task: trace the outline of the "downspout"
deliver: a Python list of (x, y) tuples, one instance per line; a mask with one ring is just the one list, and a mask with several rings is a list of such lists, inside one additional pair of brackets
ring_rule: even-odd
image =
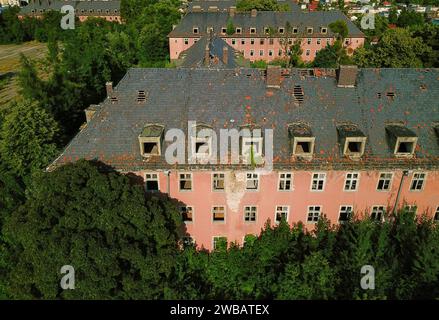
[(398, 190), (397, 196), (395, 202), (393, 209), (393, 214), (395, 214), (398, 204), (402, 188), (403, 184), (404, 181), (406, 176), (408, 176), (409, 171), (408, 170), (404, 170), (403, 172)]

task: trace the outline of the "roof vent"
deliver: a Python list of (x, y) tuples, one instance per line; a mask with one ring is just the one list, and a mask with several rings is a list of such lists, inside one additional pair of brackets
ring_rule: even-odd
[(145, 91), (143, 90), (138, 90), (137, 98), (137, 102), (140, 103), (145, 102), (147, 98), (147, 95)]
[(293, 93), (295, 102), (300, 103), (302, 103), (304, 100), (304, 93), (303, 89), (301, 85), (295, 85), (293, 89)]
[(111, 96), (110, 99), (111, 102), (114, 103), (118, 102), (118, 98), (115, 96)]

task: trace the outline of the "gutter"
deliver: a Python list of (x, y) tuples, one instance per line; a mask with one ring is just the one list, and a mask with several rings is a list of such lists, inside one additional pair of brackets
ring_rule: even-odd
[(397, 207), (399, 200), (402, 188), (405, 177), (407, 177), (409, 173), (409, 171), (407, 170), (403, 170), (403, 172), (398, 190), (397, 196), (395, 200), (395, 202), (392, 213), (395, 214), (396, 212)]

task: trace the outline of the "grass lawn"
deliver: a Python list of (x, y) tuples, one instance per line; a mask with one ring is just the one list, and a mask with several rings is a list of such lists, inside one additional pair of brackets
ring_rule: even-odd
[(47, 52), (47, 49), (45, 44), (33, 41), (18, 45), (0, 45), (0, 108), (5, 107), (10, 102), (16, 99), (19, 94), (18, 92), (17, 75), (20, 69), (20, 53), (22, 53), (29, 58), (34, 59), (41, 59), (45, 57)]

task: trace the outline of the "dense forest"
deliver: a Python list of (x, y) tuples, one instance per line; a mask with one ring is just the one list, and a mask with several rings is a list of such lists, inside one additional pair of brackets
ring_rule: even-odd
[[(60, 30), (58, 13), (50, 12), (41, 20), (27, 18), (21, 21), (16, 18), (17, 9), (5, 10), (0, 17), (0, 43), (18, 43), (35, 40), (47, 43), (48, 53), (44, 61), (32, 61), (23, 56), (19, 82), (22, 96), (15, 102), (0, 109), (0, 299), (18, 298), (33, 299), (146, 299), (204, 299), (404, 299), (439, 298), (439, 228), (426, 217), (415, 218), (410, 212), (399, 212), (382, 222), (356, 219), (336, 227), (324, 219), (320, 221), (315, 231), (307, 232), (301, 224), (290, 226), (283, 222), (274, 228), (269, 222), (258, 238), (249, 235), (243, 247), (225, 243), (212, 253), (183, 245), (181, 239), (184, 229), (175, 200), (160, 196), (146, 196), (140, 184), (100, 163), (82, 161), (47, 172), (43, 171), (84, 123), (83, 109), (104, 99), (105, 81), (118, 82), (129, 67), (171, 67), (168, 57), (167, 35), (180, 18), (178, 0), (122, 0), (123, 25), (98, 19), (89, 19), (72, 30)], [(401, 22), (401, 29), (387, 29), (388, 21), (383, 18), (379, 30), (367, 36), (379, 36), (382, 40), (376, 46), (368, 45), (352, 57), (348, 56), (341, 45), (346, 31), (343, 23), (335, 23), (330, 27), (339, 35), (337, 44), (321, 51), (315, 65), (332, 66), (354, 60), (361, 66), (398, 66), (405, 67), (438, 66), (438, 28), (422, 23)], [(76, 290), (60, 290), (60, 267), (67, 264), (74, 265), (76, 273)], [(362, 265), (372, 265), (375, 269), (375, 290), (363, 290), (360, 286)], [(297, 57), (291, 56), (291, 65), (304, 65)], [(42, 65), (49, 75), (43, 78), (39, 72)], [(301, 52), (296, 43), (293, 54)]]

